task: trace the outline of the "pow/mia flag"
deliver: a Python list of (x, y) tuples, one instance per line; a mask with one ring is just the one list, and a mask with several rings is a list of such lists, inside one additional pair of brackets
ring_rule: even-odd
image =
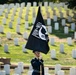
[(45, 24), (40, 10), (40, 6), (38, 9), (37, 17), (32, 30), (29, 37), (26, 45), (25, 48), (35, 51), (37, 51), (47, 54), (49, 50), (48, 42), (49, 40), (47, 30), (45, 26)]

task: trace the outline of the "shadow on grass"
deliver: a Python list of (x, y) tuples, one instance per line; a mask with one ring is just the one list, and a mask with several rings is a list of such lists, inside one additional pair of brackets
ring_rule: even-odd
[(60, 53), (63, 54), (67, 55), (67, 53), (63, 52)]
[(19, 45), (14, 45), (17, 46), (21, 46)]
[(53, 46), (58, 47), (55, 45), (50, 45)]
[(0, 32), (2, 34), (6, 34), (4, 32)]
[(56, 58), (52, 58), (52, 60), (59, 60)]
[(10, 52), (5, 52), (6, 54), (10, 54)]
[(76, 61), (76, 58), (74, 58), (75, 59)]
[(23, 52), (24, 54), (28, 54), (28, 52)]
[(18, 32), (17, 33), (18, 35), (22, 35), (22, 33)]
[(3, 46), (1, 45), (0, 45), (1, 48)]
[(9, 38), (8, 40), (14, 40), (10, 38)]
[(70, 47), (74, 47), (74, 45), (69, 45)]

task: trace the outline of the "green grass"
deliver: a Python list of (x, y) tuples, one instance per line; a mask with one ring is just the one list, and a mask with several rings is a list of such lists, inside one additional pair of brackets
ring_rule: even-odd
[[(11, 58), (11, 63), (16, 63), (21, 61), (25, 63), (26, 64), (30, 64), (31, 59), (35, 56), (34, 55), (32, 52), (33, 51), (27, 50), (27, 53), (23, 53), (22, 50), (22, 45), (25, 44), (26, 44), (27, 40), (23, 39), (23, 36), (16, 33), (16, 28), (17, 22), (16, 22), (18, 17), (19, 9), (21, 8), (18, 8), (16, 12), (16, 15), (14, 17), (14, 21), (12, 21), (13, 24), (13, 28), (11, 30), (8, 25), (10, 21), (12, 13), (13, 13), (13, 9), (11, 9), (9, 14), (8, 17), (6, 24), (7, 25), (3, 25), (4, 27), (4, 34), (1, 34), (0, 32), (0, 37), (2, 40), (2, 45), (0, 47), (0, 57), (4, 57)], [(75, 49), (76, 44), (73, 40), (73, 44), (72, 46), (68, 46), (66, 41), (64, 42), (60, 42), (56, 41), (55, 44), (55, 46), (51, 46), (49, 42), (50, 49), (49, 53), (47, 55), (43, 54), (42, 55), (44, 60), (44, 64), (47, 65), (52, 65), (59, 64), (67, 66), (75, 66), (76, 64), (76, 59), (73, 59), (72, 56), (72, 49)], [(52, 20), (53, 32), (52, 34), (49, 34), (49, 37), (54, 37), (54, 36), (64, 40), (66, 40), (67, 37), (73, 37), (73, 35), (74, 31), (71, 31), (69, 28), (69, 34), (64, 34), (63, 27), (61, 25), (60, 19), (59, 17), (58, 21), (60, 25), (60, 29), (58, 31), (54, 30), (54, 24)], [(24, 32), (27, 32), (29, 36), (31, 30), (32, 24), (32, 8), (33, 10), (32, 6), (29, 11), (29, 15), (28, 13), (29, 17), (28, 18), (30, 26), (28, 30), (26, 29), (25, 28), (25, 20), (26, 6), (23, 10), (22, 18), (21, 20), (20, 31), (22, 35)], [(50, 51), (53, 49), (57, 50), (56, 51), (57, 56), (56, 54), (56, 56), (57, 60), (51, 59), (50, 55)], [(63, 54), (59, 52), (59, 47), (60, 43), (63, 43), (65, 48), (65, 53)], [(9, 53), (4, 53), (4, 45), (5, 43), (8, 44), (9, 48)], [(45, 20), (45, 22), (46, 24), (46, 20), (47, 16), (46, 11), (44, 7), (42, 7), (42, 11), (43, 11), (42, 13)], [(14, 41), (13, 43), (14, 38), (15, 38), (18, 37), (19, 39), (19, 46), (14, 46)], [(9, 40), (6, 38), (6, 34), (7, 32), (11, 32), (12, 37), (11, 40)], [(2, 25), (2, 20), (4, 17), (6, 11), (7, 13), (7, 9), (5, 9), (5, 13), (4, 11), (3, 16), (0, 16), (0, 25)], [(50, 12), (50, 17), (53, 18), (53, 12), (52, 12), (50, 7), (48, 7), (48, 11)], [(59, 13), (57, 8), (54, 9), (58, 11), (57, 12), (58, 18), (59, 16), (58, 12)], [(65, 11), (62, 7), (62, 12), (66, 13), (65, 12)], [(39, 7), (34, 7), (36, 8), (36, 12), (37, 12), (37, 8)], [(67, 22), (67, 24), (71, 25), (70, 24), (70, 23)], [(67, 18), (66, 15), (65, 18)]]

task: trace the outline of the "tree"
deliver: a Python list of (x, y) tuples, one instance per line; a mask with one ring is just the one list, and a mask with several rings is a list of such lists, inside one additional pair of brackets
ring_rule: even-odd
[(69, 0), (68, 2), (68, 6), (69, 8), (73, 8), (76, 7), (76, 0)]

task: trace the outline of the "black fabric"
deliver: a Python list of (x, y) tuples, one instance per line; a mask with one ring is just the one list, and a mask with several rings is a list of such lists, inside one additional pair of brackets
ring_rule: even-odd
[(38, 11), (37, 17), (32, 30), (29, 37), (27, 42), (25, 48), (32, 50), (41, 52), (47, 54), (49, 50), (48, 42), (49, 40), (46, 27), (45, 28), (45, 24), (40, 10), (40, 8), (39, 6)]
[(44, 68), (43, 61), (44, 60), (35, 58), (31, 60), (31, 64), (33, 68), (33, 70), (32, 75), (40, 75), (40, 66), (41, 66), (42, 74), (41, 75), (44, 75)]

